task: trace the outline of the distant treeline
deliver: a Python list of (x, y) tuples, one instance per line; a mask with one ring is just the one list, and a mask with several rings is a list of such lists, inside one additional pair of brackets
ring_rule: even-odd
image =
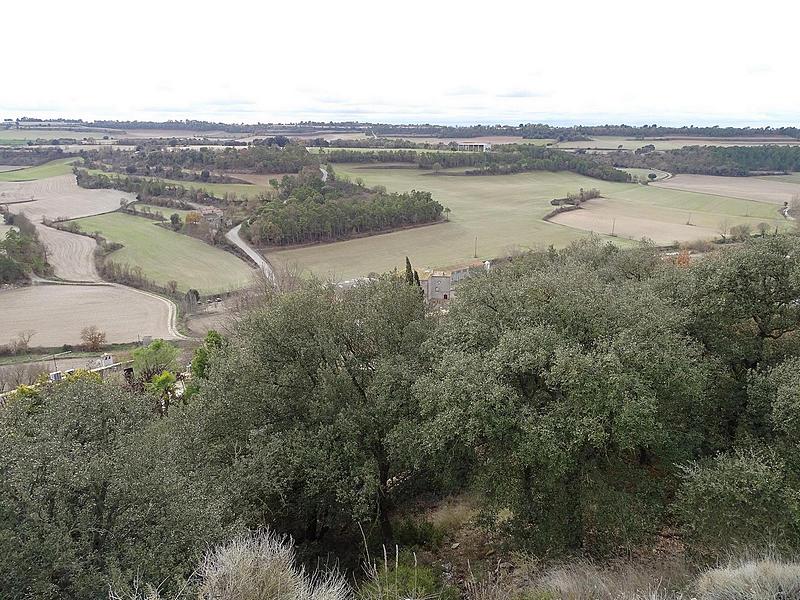
[(10, 166), (36, 166), (54, 160), (60, 159), (69, 156), (61, 148), (20, 148), (16, 149), (0, 148), (0, 164)]
[[(209, 203), (220, 199), (204, 188), (186, 187), (180, 184), (167, 183), (162, 180), (116, 174), (91, 173), (85, 169), (74, 168), (78, 186), (89, 189), (113, 189), (136, 194), (138, 200), (159, 205), (165, 205), (163, 201), (164, 197), (183, 202), (180, 206), (176, 205), (175, 208), (190, 207), (186, 202), (192, 202)], [(172, 202), (166, 205), (172, 206)]]
[(414, 150), (378, 150), (365, 152), (343, 149), (333, 149), (326, 152), (325, 157), (331, 163), (361, 163), (365, 162), (388, 163), (406, 163), (415, 164), (421, 168), (436, 170), (459, 167), (477, 167), (465, 173), (469, 175), (485, 175), (508, 174), (539, 170), (554, 171), (570, 171), (602, 180), (624, 182), (630, 181), (630, 175), (596, 159), (594, 155), (581, 155), (529, 144), (506, 144), (495, 148), (489, 152), (418, 152)]
[[(197, 172), (207, 171), (206, 180), (209, 173), (215, 171), (236, 171), (256, 173), (297, 173), (305, 166), (315, 166), (319, 164), (317, 156), (309, 153), (303, 145), (288, 143), (282, 147), (279, 140), (273, 145), (259, 144), (246, 147), (231, 147), (220, 150), (205, 147), (165, 150), (163, 145), (142, 145), (132, 152), (118, 152), (102, 157), (103, 162), (108, 164), (116, 171), (162, 175), (167, 172), (177, 173), (182, 170), (189, 170)], [(91, 160), (92, 156), (86, 153), (85, 158)]]
[(327, 140), (323, 138), (316, 138), (308, 142), (307, 146), (326, 148), (366, 148), (389, 149), (434, 149), (445, 150), (457, 148), (457, 142), (451, 142), (448, 143), (442, 142), (435, 143), (415, 141), (403, 138), (379, 138), (369, 137), (358, 139), (341, 139)]
[(277, 194), (264, 202), (255, 216), (244, 222), (241, 231), (246, 238), (256, 245), (285, 245), (335, 241), (369, 233), (435, 222), (441, 218), (443, 207), (426, 192), (388, 193), (382, 188), (369, 189), (343, 180), (335, 180), (332, 172), (324, 183), (318, 173), (310, 170), (297, 177), (284, 177), (278, 186)]
[(497, 152), (484, 153), (488, 160), (486, 165), (479, 169), (465, 172), (469, 175), (484, 175), (510, 174), (531, 171), (571, 171), (582, 175), (607, 181), (622, 182), (629, 182), (631, 178), (630, 174), (598, 161), (592, 156), (581, 155), (529, 144), (511, 144), (498, 147)]
[(604, 155), (597, 155), (599, 160), (604, 160), (616, 166), (627, 167), (640, 167), (663, 170), (674, 173), (685, 173), (730, 176), (745, 176), (761, 172), (762, 173), (800, 171), (800, 146), (762, 145), (764, 146), (733, 146), (729, 147), (707, 146), (693, 146), (661, 152), (651, 152), (643, 154), (619, 153)]

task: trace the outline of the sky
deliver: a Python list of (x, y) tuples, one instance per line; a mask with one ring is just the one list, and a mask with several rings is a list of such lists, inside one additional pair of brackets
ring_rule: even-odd
[(800, 125), (800, 44), (793, 32), (800, 16), (800, 2), (769, 0), (750, 2), (706, 0), (655, 2), (609, 0), (511, 1), (390, 0), (216, 1), (139, 0), (135, 2), (10, 0), (2, 8), (3, 57), (0, 61), (0, 117), (167, 120), (184, 118), (251, 123), (346, 120), (394, 123), (433, 123), (452, 124), (544, 122), (553, 124), (772, 125)]

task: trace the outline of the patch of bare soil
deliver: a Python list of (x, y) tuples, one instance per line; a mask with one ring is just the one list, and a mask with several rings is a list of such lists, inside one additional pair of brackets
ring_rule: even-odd
[(121, 343), (137, 341), (147, 334), (155, 338), (172, 339), (176, 337), (172, 325), (174, 306), (164, 299), (119, 285), (39, 285), (0, 291), (0, 344), (8, 344), (23, 331), (30, 330), (35, 332), (29, 345), (48, 347), (81, 343), (80, 333), (84, 327), (95, 325), (107, 333), (107, 343)]
[(612, 235), (633, 240), (650, 239), (657, 244), (670, 244), (676, 241), (689, 241), (714, 238), (717, 234), (717, 230), (705, 227), (667, 222), (653, 218), (628, 214), (625, 210), (602, 199), (596, 199), (586, 203), (579, 209), (558, 214), (549, 219), (550, 222), (603, 235)]
[(703, 175), (679, 174), (670, 178), (649, 184), (653, 186), (716, 195), (739, 198), (782, 205), (800, 194), (800, 184), (797, 184), (758, 177), (727, 177)]

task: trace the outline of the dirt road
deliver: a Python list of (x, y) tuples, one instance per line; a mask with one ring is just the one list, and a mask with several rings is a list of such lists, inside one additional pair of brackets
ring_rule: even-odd
[(246, 242), (240, 235), (241, 223), (228, 231), (225, 235), (226, 239), (240, 248), (258, 265), (270, 280), (274, 280), (274, 273), (271, 264), (259, 253)]

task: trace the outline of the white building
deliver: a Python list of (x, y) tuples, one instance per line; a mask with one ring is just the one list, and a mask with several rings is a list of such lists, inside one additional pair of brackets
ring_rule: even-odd
[(485, 152), (491, 149), (491, 144), (482, 142), (458, 142), (457, 147), (458, 151)]

